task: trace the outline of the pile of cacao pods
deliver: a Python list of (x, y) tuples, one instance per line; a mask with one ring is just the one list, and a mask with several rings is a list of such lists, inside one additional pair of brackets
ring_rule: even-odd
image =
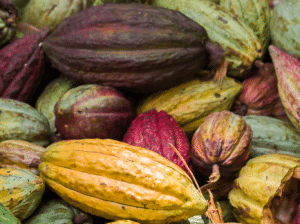
[(300, 224), (300, 34), (300, 2), (295, 0), (78, 0), (0, 0), (0, 223), (20, 223), (31, 224), (54, 223), (174, 224), (217, 223), (266, 224)]

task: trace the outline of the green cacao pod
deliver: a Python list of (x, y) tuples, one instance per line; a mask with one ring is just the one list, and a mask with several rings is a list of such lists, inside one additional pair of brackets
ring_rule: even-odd
[(208, 59), (205, 47), (207, 36), (205, 29), (195, 22), (179, 12), (149, 5), (134, 3), (119, 4), (108, 3), (98, 6), (94, 6), (69, 17), (50, 35), (46, 39), (43, 45), (45, 51), (53, 65), (64, 74), (75, 78), (84, 82), (105, 85), (126, 89), (133, 92), (153, 92), (173, 86), (191, 77), (205, 66)]
[(145, 224), (162, 224), (180, 221), (188, 218), (197, 214), (204, 214), (208, 206), (207, 202), (200, 191), (196, 189), (190, 177), (178, 166), (153, 151), (118, 141), (109, 139), (81, 139), (79, 140), (72, 140), (62, 141), (51, 144), (41, 156), (41, 162), (39, 166), (40, 175), (45, 181), (47, 185), (63, 199), (72, 205), (77, 207), (90, 214), (113, 220), (127, 219)]
[[(41, 28), (46, 26), (50, 29), (53, 30), (66, 18), (81, 11), (93, 6), (96, 0), (45, 0), (41, 1), (37, 0), (30, 0), (26, 5), (22, 11), (22, 21), (26, 23), (30, 24), (38, 28)], [(102, 3), (101, 0), (97, 2)]]
[[(47, 224), (45, 223), (54, 224), (77, 224), (74, 221), (79, 214), (84, 212), (79, 209), (72, 206), (63, 200), (61, 199), (53, 199), (41, 205), (40, 205), (38, 209), (33, 213), (31, 217), (24, 222), (24, 224)], [(80, 223), (81, 224), (91, 224), (94, 222), (93, 221), (90, 215), (86, 215), (86, 220)]]
[(300, 5), (300, 1), (296, 0), (280, 0), (276, 7), (272, 10), (270, 23), (271, 25), (271, 34), (272, 44), (278, 47), (289, 54), (296, 58), (300, 59), (300, 35), (298, 35), (300, 32), (300, 20), (299, 15)]
[(43, 115), (33, 107), (26, 103), (11, 99), (0, 98), (0, 122), (1, 126), (0, 135), (0, 142), (5, 140), (14, 139), (24, 140), (30, 142), (43, 146), (47, 146), (50, 142), (50, 130), (49, 123), (46, 117)]
[(7, 11), (0, 9), (0, 47), (6, 44), (15, 36), (16, 32), (17, 22), (15, 16), (10, 14)]
[(27, 218), (33, 213), (40, 203), (45, 189), (45, 185), (42, 179), (38, 176), (26, 169), (16, 168), (0, 168), (0, 187), (1, 185), (0, 194), (0, 203), (9, 208), (13, 215), (22, 221)]
[(245, 224), (260, 224), (291, 223), (291, 219), (295, 215), (299, 201), (300, 192), (299, 190), (300, 168), (300, 162), (299, 157), (295, 157), (278, 153), (276, 154), (269, 154), (260, 156), (250, 159), (247, 163), (241, 170), (238, 177), (234, 182), (232, 189), (228, 196), (230, 204), (232, 205), (234, 214), (238, 222)]
[(186, 82), (166, 90), (156, 92), (151, 94), (140, 102), (137, 109), (139, 114), (152, 109), (156, 109), (158, 111), (163, 110), (170, 114), (182, 128), (188, 137), (190, 138), (200, 125), (210, 113), (219, 111), (228, 110), (230, 109), (236, 96), (242, 91), (242, 84), (229, 77), (225, 77), (221, 83), (213, 80), (205, 81), (195, 78)]
[(286, 154), (300, 158), (300, 150), (299, 152), (300, 144), (300, 132), (294, 126), (291, 122), (278, 119), (266, 116), (258, 115), (249, 115), (244, 117), (245, 121), (249, 124), (253, 132), (251, 143), (251, 150), (250, 157), (255, 157), (266, 154), (273, 153), (279, 153)]
[(151, 4), (179, 11), (188, 17), (192, 19), (202, 26), (207, 32), (209, 39), (212, 43), (219, 44), (224, 49), (225, 57), (228, 62), (228, 75), (238, 77), (246, 76), (251, 68), (254, 61), (261, 58), (263, 54), (262, 45), (252, 29), (239, 18), (212, 1), (204, 0), (152, 0)]
[(63, 95), (65, 93), (69, 90), (78, 85), (75, 80), (72, 79), (67, 77), (61, 76), (53, 80), (47, 85), (39, 96), (36, 102), (35, 107), (35, 108), (47, 118), (50, 126), (50, 133), (53, 134), (57, 133), (57, 130), (55, 126), (55, 116), (54, 111), (55, 105)]
[(246, 24), (252, 29), (260, 41), (262, 45), (264, 52), (266, 52), (270, 39), (270, 9), (267, 0), (220, 0), (220, 5), (237, 16)]
[(21, 224), (21, 221), (13, 215), (11, 211), (1, 203), (0, 204), (0, 224)]

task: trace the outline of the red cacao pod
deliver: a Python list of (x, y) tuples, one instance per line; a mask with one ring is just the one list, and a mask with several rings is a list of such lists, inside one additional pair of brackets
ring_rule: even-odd
[(1, 70), (0, 79), (0, 97), (5, 98), (13, 99), (26, 102), (30, 100), (41, 81), (42, 77), (44, 73), (44, 52), (42, 46), (42, 42), (49, 33), (49, 28), (43, 28), (36, 32), (27, 35), (10, 43), (0, 50), (0, 72)]
[(134, 110), (130, 101), (123, 96), (123, 94), (112, 87), (93, 84), (86, 84), (68, 90), (59, 100), (56, 104), (54, 109), (55, 117), (55, 124), (56, 128), (61, 135), (63, 139), (101, 138), (122, 139), (134, 116)]
[(238, 96), (235, 101), (231, 109), (235, 113), (243, 116), (248, 115), (262, 115), (275, 117), (281, 119), (286, 120), (288, 119), (283, 106), (280, 99), (277, 86), (277, 79), (273, 63), (263, 63), (255, 70), (254, 70), (251, 76), (247, 78), (242, 82), (243, 88), (242, 92)]
[[(162, 110), (158, 112), (154, 109), (152, 109), (137, 116), (132, 122), (130, 126), (124, 136), (123, 141), (129, 144), (136, 146), (142, 147), (156, 152), (170, 161), (178, 165), (190, 175), (188, 171), (183, 162), (176, 153), (170, 144), (172, 144), (179, 152), (187, 164), (189, 164), (190, 158), (190, 144), (183, 130), (177, 123), (173, 117)], [(188, 167), (192, 170), (192, 165)]]
[(177, 11), (155, 6), (135, 3), (119, 4), (110, 3), (89, 8), (67, 18), (52, 34), (48, 36), (43, 45), (45, 51), (53, 65), (64, 74), (70, 76), (86, 83), (96, 83), (125, 89), (132, 92), (153, 92), (173, 86), (193, 76), (207, 64), (208, 58), (205, 48), (205, 44), (208, 37), (204, 28), (194, 21)]
[(250, 127), (243, 118), (242, 116), (233, 113), (229, 111), (222, 111), (220, 112), (215, 112), (208, 115), (204, 121), (195, 132), (192, 138), (191, 156), (193, 163), (203, 175), (210, 176), (210, 181), (215, 182), (221, 177), (229, 178), (233, 176), (233, 174), (244, 166), (250, 154), (251, 148), (252, 131)]

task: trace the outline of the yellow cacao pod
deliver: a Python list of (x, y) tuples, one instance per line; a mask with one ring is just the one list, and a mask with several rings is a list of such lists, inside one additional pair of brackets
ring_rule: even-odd
[(256, 157), (248, 161), (246, 165), (241, 170), (238, 177), (235, 181), (233, 187), (228, 196), (230, 204), (232, 205), (234, 214), (238, 222), (245, 224), (265, 224), (288, 223), (292, 223), (291, 220), (295, 214), (299, 201), (300, 192), (299, 188), (300, 170), (300, 158), (288, 155), (276, 153)]
[(189, 176), (178, 166), (153, 151), (118, 141), (109, 139), (82, 139), (78, 140), (71, 140), (56, 142), (47, 147), (45, 152), (41, 155), (41, 162), (39, 166), (40, 175), (45, 181), (47, 185), (63, 199), (72, 205), (81, 209), (90, 214), (112, 220), (127, 219), (144, 223), (159, 224), (169, 223), (183, 220), (197, 214), (204, 214), (207, 208), (207, 202), (200, 191), (197, 190)]
[(226, 77), (220, 82), (213, 80), (205, 81), (195, 78), (186, 82), (163, 91), (156, 92), (143, 99), (138, 106), (138, 114), (139, 114), (152, 109), (159, 111), (163, 110), (170, 114), (182, 128), (188, 137), (191, 137), (197, 129), (204, 121), (207, 116), (212, 113), (230, 109), (236, 96), (242, 91), (242, 84), (235, 81), (233, 78)]

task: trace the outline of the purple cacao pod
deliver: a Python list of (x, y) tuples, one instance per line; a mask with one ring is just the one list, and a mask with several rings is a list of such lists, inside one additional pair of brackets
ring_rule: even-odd
[[(176, 164), (180, 167), (190, 175), (182, 160), (180, 158), (176, 153), (170, 144), (172, 144), (179, 152), (187, 164), (189, 164), (190, 158), (190, 144), (183, 130), (177, 123), (173, 117), (162, 110), (158, 112), (154, 109), (152, 109), (137, 116), (132, 122), (130, 126), (124, 136), (123, 141), (129, 144), (136, 146), (142, 147), (156, 152), (170, 161)], [(192, 169), (191, 164), (188, 168)]]
[(13, 99), (25, 102), (27, 102), (30, 100), (41, 81), (42, 77), (44, 73), (44, 52), (42, 46), (42, 42), (49, 33), (49, 28), (44, 28), (38, 31), (27, 35), (10, 43), (0, 50), (0, 72), (1, 70), (0, 79), (0, 97), (5, 98)]
[(123, 94), (112, 87), (93, 84), (86, 84), (71, 89), (66, 92), (55, 105), (54, 114), (55, 112), (55, 124), (56, 128), (61, 135), (63, 139), (103, 138), (109, 138), (118, 140), (122, 138), (130, 124), (134, 116), (134, 110), (131, 102), (123, 96)]

